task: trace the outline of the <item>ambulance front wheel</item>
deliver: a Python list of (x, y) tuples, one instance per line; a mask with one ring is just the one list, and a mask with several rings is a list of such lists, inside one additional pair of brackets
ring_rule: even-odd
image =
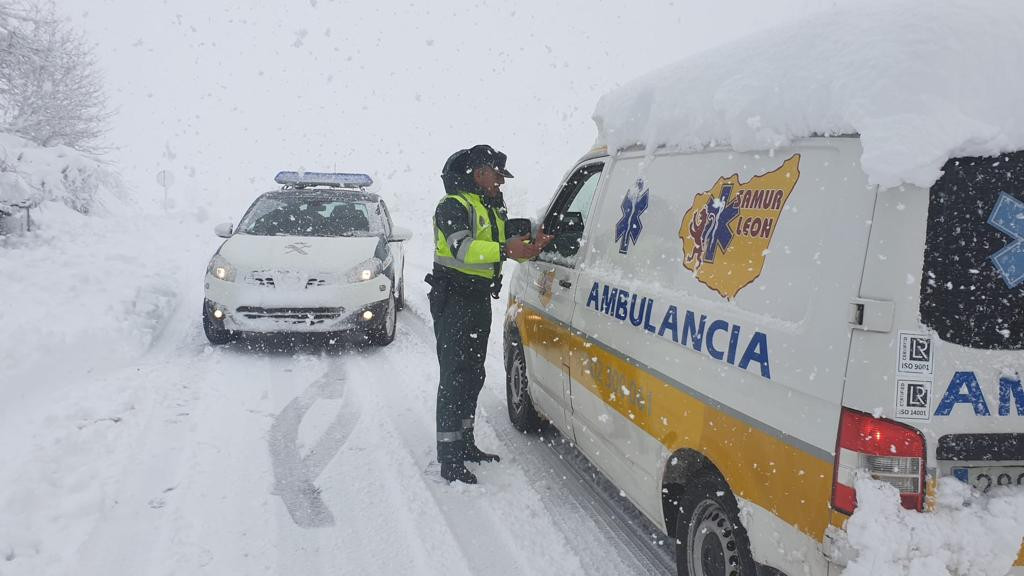
[(745, 529), (739, 521), (738, 505), (727, 484), (714, 472), (704, 472), (687, 484), (680, 500), (676, 526), (677, 572), (679, 576), (755, 576), (757, 572), (751, 555), (748, 537)]
[(515, 428), (522, 432), (535, 432), (541, 428), (541, 420), (533, 405), (529, 392), (528, 381), (524, 352), (520, 343), (515, 341), (509, 346), (506, 362), (506, 387), (508, 411), (510, 420)]

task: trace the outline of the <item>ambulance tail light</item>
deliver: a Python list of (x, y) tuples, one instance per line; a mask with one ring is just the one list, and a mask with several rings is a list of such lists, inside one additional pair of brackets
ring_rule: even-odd
[(899, 490), (903, 507), (919, 511), (923, 509), (925, 498), (925, 439), (919, 430), (890, 420), (875, 418), (868, 414), (843, 407), (841, 415), (836, 453), (832, 499), (833, 508), (846, 514), (852, 514), (856, 507), (856, 492), (853, 485), (856, 473), (864, 470), (875, 479), (889, 483)]

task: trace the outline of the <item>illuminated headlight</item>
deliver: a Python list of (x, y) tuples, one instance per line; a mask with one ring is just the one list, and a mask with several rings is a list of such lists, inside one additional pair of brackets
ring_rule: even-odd
[(220, 280), (231, 282), (235, 281), (236, 273), (236, 269), (223, 257), (217, 253), (211, 260), (208, 266), (207, 273)]
[(374, 257), (363, 262), (349, 270), (346, 274), (346, 280), (350, 283), (365, 282), (373, 279), (382, 273), (382, 263), (378, 258)]

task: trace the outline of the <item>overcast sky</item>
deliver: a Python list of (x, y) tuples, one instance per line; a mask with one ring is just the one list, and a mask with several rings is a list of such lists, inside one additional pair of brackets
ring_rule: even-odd
[[(113, 159), (142, 199), (155, 199), (162, 193), (154, 182), (157, 170), (171, 170), (176, 178), (170, 194), (180, 203), (207, 204), (221, 217), (238, 216), (256, 194), (273, 187), (272, 176), (280, 169), (366, 171), (374, 175), (394, 207), (430, 205), (441, 192), (439, 170), (448, 154), (459, 148), (485, 142), (507, 152), (515, 181), (505, 188), (512, 208), (534, 212), (552, 193), (565, 170), (592, 145), (596, 132), (590, 116), (600, 95), (632, 78), (693, 53), (835, 5), (847, 0), (619, 2), (556, 1), (451, 3), (415, 0), (403, 2), (188, 0), (57, 0), (57, 8), (94, 42), (117, 116), (108, 139)], [(765, 50), (771, 50), (772, 34), (765, 33)]]

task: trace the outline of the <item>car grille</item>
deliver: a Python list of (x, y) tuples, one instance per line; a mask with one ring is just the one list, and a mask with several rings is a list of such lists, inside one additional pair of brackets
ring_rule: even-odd
[(325, 321), (338, 319), (345, 310), (340, 307), (278, 308), (268, 308), (244, 306), (238, 308), (237, 312), (249, 319), (269, 319), (288, 323), (312, 325), (321, 323)]
[(331, 283), (329, 279), (323, 275), (313, 276), (306, 276), (302, 274), (292, 273), (278, 273), (282, 275), (277, 277), (268, 271), (254, 271), (247, 276), (246, 280), (251, 285), (263, 287), (288, 289), (293, 288), (303, 288), (308, 289), (325, 286)]

